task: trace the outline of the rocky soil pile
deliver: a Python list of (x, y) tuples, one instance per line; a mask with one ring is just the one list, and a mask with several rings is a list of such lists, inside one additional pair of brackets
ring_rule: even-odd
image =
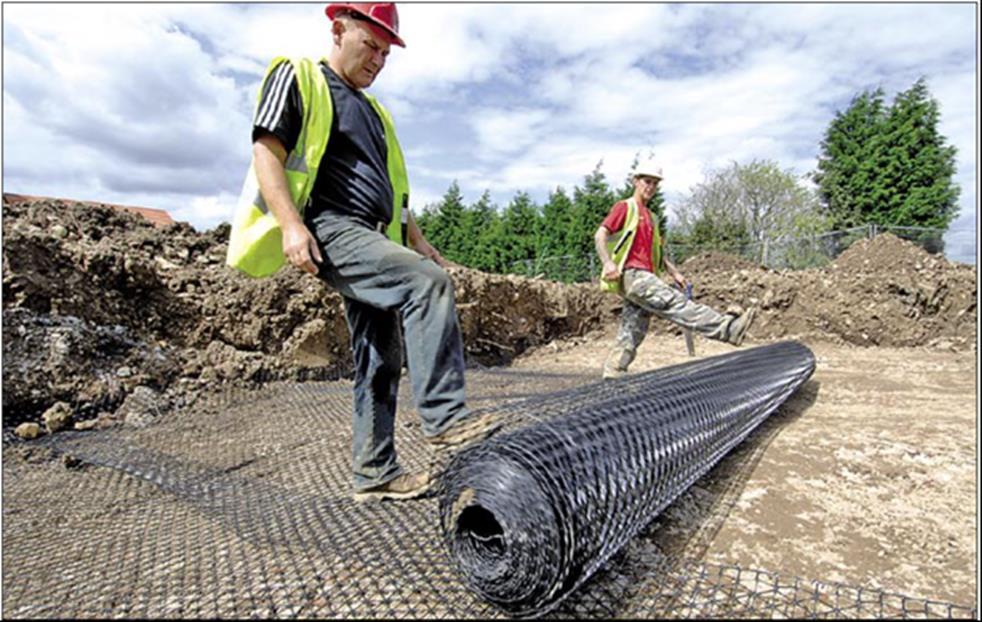
[[(141, 426), (155, 414), (193, 401), (202, 389), (226, 383), (260, 383), (268, 380), (329, 378), (351, 373), (348, 333), (340, 297), (312, 276), (287, 268), (271, 278), (256, 280), (238, 274), (224, 265), (228, 226), (199, 234), (184, 223), (158, 229), (139, 216), (105, 207), (46, 200), (11, 203), (5, 199), (3, 207), (3, 421), (5, 428), (30, 420), (50, 428), (65, 425), (100, 426), (125, 422)], [(828, 268), (793, 272), (768, 270), (733, 256), (711, 253), (692, 258), (680, 267), (694, 283), (696, 299), (721, 310), (757, 305), (762, 311), (751, 338), (800, 337), (865, 345), (920, 346), (962, 349), (975, 347), (975, 267), (954, 264), (888, 234), (855, 244)], [(453, 269), (459, 317), (469, 362), (489, 365), (503, 364), (527, 350), (559, 338), (582, 336), (615, 319), (620, 299), (602, 294), (594, 284), (567, 285), (515, 276), (490, 275), (466, 269)], [(652, 322), (653, 333), (678, 331), (667, 322)]]
[(922, 346), (956, 350), (973, 349), (976, 345), (976, 268), (927, 253), (919, 246), (890, 234), (881, 234), (873, 239), (857, 241), (826, 268), (806, 270), (769, 270), (752, 264), (734, 269), (719, 270), (706, 256), (693, 257), (679, 268), (694, 284), (694, 295), (700, 301), (722, 310), (732, 304), (741, 307), (755, 304), (760, 312), (750, 335), (757, 338), (806, 338), (858, 345), (903, 347)]
[[(158, 229), (139, 216), (108, 208), (47, 199), (15, 203), (5, 200), (3, 207), (3, 415), (5, 427), (35, 419), (59, 401), (70, 406), (75, 422), (101, 416), (100, 426), (128, 416), (134, 421), (146, 418), (138, 404), (181, 405), (194, 398), (199, 388), (219, 384), (336, 377), (350, 372), (349, 338), (340, 296), (312, 276), (286, 268), (270, 279), (250, 279), (224, 266), (228, 225), (200, 234), (184, 223)], [(455, 268), (452, 274), (456, 287), (460, 322), (469, 361), (487, 365), (504, 364), (527, 348), (563, 336), (583, 334), (610, 319), (616, 302), (589, 285), (572, 286)]]

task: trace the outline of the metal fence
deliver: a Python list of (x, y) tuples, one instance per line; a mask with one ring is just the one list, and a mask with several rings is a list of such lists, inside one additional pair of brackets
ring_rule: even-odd
[[(666, 243), (667, 257), (677, 265), (689, 258), (710, 251), (725, 253), (743, 258), (771, 269), (804, 269), (821, 267), (829, 264), (852, 244), (861, 239), (871, 239), (882, 233), (889, 233), (917, 244), (933, 255), (944, 251), (944, 229), (936, 228), (878, 225), (871, 224), (809, 236), (778, 238), (743, 244), (692, 245), (673, 243)], [(594, 253), (586, 255), (569, 255), (541, 257), (513, 262), (509, 268), (508, 273), (566, 282), (589, 282), (598, 278), (600, 269), (599, 261)]]

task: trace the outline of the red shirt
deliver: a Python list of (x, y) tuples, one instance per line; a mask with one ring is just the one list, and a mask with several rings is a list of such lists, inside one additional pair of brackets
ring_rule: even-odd
[[(623, 270), (631, 268), (654, 272), (651, 252), (653, 236), (651, 216), (649, 210), (639, 204), (639, 222), (632, 246), (628, 253)], [(616, 202), (602, 224), (610, 233), (616, 233), (623, 228), (627, 213), (627, 200)]]

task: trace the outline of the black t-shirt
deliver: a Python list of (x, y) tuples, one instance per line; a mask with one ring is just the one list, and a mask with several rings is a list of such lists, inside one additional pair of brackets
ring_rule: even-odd
[[(305, 210), (305, 220), (315, 226), (323, 220), (338, 215), (351, 216), (372, 225), (392, 220), (393, 192), (387, 170), (387, 148), (382, 122), (364, 94), (350, 87), (325, 64), (320, 63), (328, 83), (333, 103), (333, 115), (330, 138), (319, 168), (308, 205)], [(254, 121), (253, 142), (265, 132), (272, 133), (281, 141), (289, 154), (295, 146), (302, 126), (302, 103), (293, 68), (288, 61), (276, 68), (265, 84)]]

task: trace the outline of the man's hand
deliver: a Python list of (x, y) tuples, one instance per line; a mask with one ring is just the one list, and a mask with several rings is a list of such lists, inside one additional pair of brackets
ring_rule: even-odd
[(605, 280), (612, 281), (616, 281), (621, 277), (621, 273), (616, 264), (612, 261), (604, 261), (603, 266), (603, 273), (602, 275)]
[(282, 243), (284, 254), (291, 264), (313, 275), (317, 275), (318, 269), (314, 262), (321, 263), (323, 261), (317, 241), (302, 222), (294, 222), (282, 229)]
[(267, 133), (257, 139), (253, 146), (254, 164), (260, 189), (270, 211), (282, 229), (282, 248), (285, 256), (291, 264), (311, 274), (317, 275), (318, 270), (313, 261), (321, 263), (322, 259), (317, 242), (306, 227), (293, 203), (287, 184), (284, 165), (287, 155), (285, 148), (275, 135)]
[(443, 268), (462, 268), (463, 266), (447, 259), (442, 256), (437, 249), (427, 242), (420, 234), (416, 241), (414, 250), (425, 257), (433, 261)]
[(444, 269), (453, 268), (464, 268), (461, 265), (446, 259), (440, 254), (438, 250), (427, 241), (416, 223), (411, 211), (407, 215), (408, 224), (407, 231), (407, 236), (410, 248), (427, 258), (432, 260)]
[(452, 261), (445, 258), (438, 252), (434, 250), (434, 255), (429, 257), (440, 266), (446, 269), (451, 268), (463, 268), (464, 266)]
[(663, 257), (662, 262), (666, 271), (673, 279), (680, 288), (684, 290), (688, 284), (688, 282), (674, 264), (665, 257)]
[(682, 274), (677, 270), (673, 269), (670, 273), (670, 276), (673, 278), (680, 289), (684, 290), (688, 284), (688, 282)]

